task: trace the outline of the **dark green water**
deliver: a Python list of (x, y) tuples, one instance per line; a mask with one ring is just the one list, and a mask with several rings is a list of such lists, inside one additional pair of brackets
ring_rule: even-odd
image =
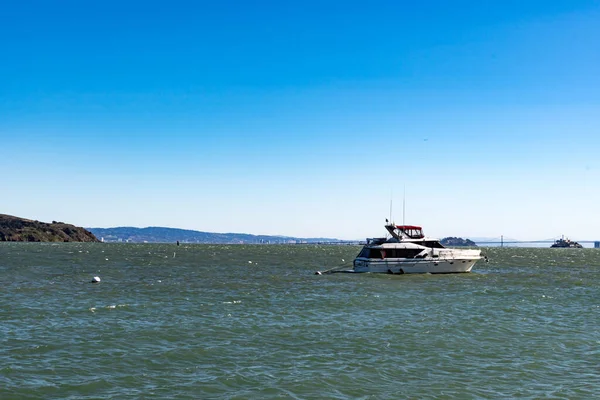
[[(247, 246), (96, 244), (0, 244), (0, 399), (52, 398), (235, 399), (289, 398), (298, 399), (396, 399), (513, 398), (590, 399), (600, 394), (600, 249), (486, 249), (490, 263), (477, 263), (472, 274), (399, 276), (341, 274), (317, 276), (312, 273), (352, 260), (359, 247), (341, 246)], [(88, 283), (95, 274), (103, 279), (99, 285)]]

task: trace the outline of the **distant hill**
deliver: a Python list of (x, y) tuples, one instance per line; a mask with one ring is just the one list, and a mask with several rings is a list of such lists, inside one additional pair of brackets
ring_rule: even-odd
[(178, 241), (182, 243), (228, 244), (249, 244), (272, 243), (304, 243), (335, 242), (339, 241), (338, 239), (324, 238), (299, 238), (282, 236), (256, 235), (241, 233), (215, 233), (181, 229), (161, 227), (148, 227), (144, 228), (126, 227), (115, 227), (113, 228), (86, 228), (90, 231), (97, 237), (106, 242), (161, 243), (174, 243)]
[(440, 243), (445, 246), (450, 247), (463, 247), (461, 246), (477, 247), (477, 244), (469, 239), (465, 239), (456, 237), (447, 237), (440, 240)]
[(41, 222), (3, 214), (0, 214), (0, 241), (43, 242), (96, 242), (98, 241), (92, 233), (83, 228), (61, 222), (54, 221), (50, 223)]

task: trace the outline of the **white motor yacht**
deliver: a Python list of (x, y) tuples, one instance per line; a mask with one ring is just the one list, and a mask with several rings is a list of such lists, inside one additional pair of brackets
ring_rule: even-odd
[(398, 274), (421, 273), (439, 274), (444, 273), (461, 273), (470, 272), (476, 262), (482, 258), (481, 250), (471, 249), (460, 249), (446, 248), (436, 239), (425, 237), (421, 226), (385, 224), (385, 227), (392, 237), (386, 238), (370, 238), (353, 262), (353, 272), (361, 273), (365, 272)]

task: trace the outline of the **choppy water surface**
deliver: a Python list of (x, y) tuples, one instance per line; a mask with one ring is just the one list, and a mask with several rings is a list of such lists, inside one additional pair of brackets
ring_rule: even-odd
[[(150, 398), (207, 399), (286, 398), (388, 399), (409, 398), (538, 398), (588, 399), (600, 394), (600, 249), (487, 249), (490, 263), (477, 263), (472, 274), (448, 275), (368, 275), (341, 274), (317, 276), (313, 272), (351, 261), (359, 249), (352, 246), (249, 246), (94, 244), (19, 244), (0, 244), (0, 398)], [(102, 278), (101, 284), (88, 283), (95, 274)]]

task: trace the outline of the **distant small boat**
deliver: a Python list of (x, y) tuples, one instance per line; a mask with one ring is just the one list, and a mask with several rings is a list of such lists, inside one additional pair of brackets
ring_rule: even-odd
[(564, 236), (554, 242), (555, 243), (550, 246), (552, 248), (583, 248), (583, 246), (577, 242), (569, 240), (568, 238), (566, 239), (565, 240)]

